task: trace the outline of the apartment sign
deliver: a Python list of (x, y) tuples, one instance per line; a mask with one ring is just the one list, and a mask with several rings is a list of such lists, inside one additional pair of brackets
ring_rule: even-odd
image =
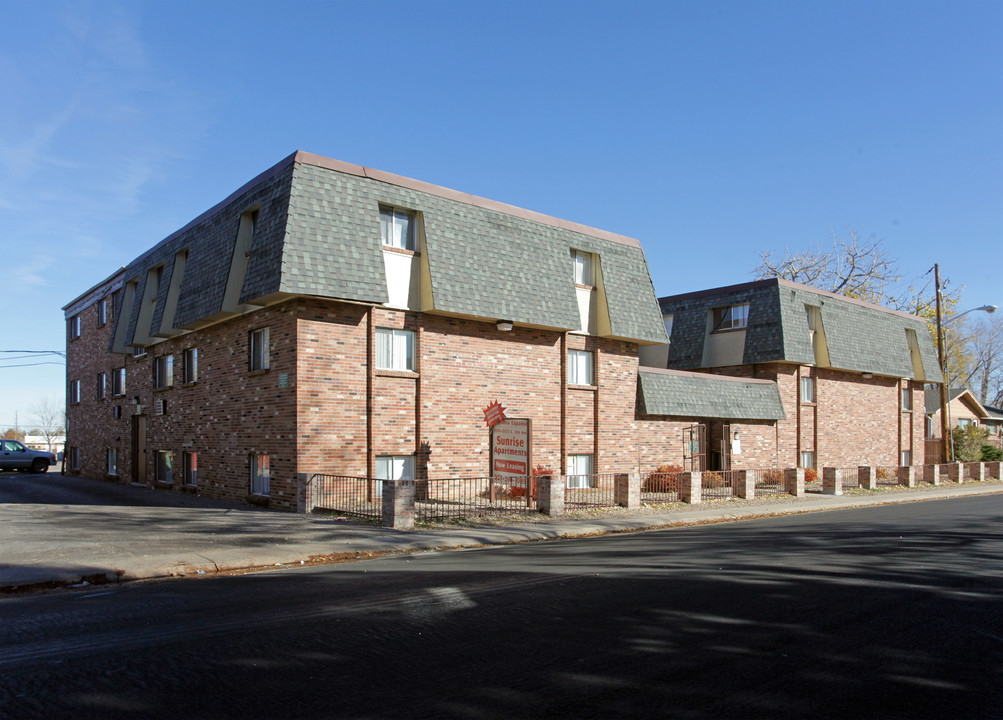
[(524, 483), (530, 468), (531, 446), (531, 420), (524, 419), (506, 419), (493, 426), (491, 430), (491, 472), (495, 477), (520, 478)]

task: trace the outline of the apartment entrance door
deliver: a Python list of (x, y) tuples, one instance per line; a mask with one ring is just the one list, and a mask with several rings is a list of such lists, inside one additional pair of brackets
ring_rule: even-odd
[(142, 484), (146, 484), (146, 417), (143, 415), (132, 415), (132, 464), (131, 473), (133, 482)]

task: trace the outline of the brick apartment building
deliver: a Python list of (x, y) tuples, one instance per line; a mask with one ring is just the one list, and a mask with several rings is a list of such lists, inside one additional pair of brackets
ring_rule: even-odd
[[(940, 383), (942, 378), (925, 321), (914, 316), (784, 280), (771, 279), (661, 298), (660, 305), (670, 345), (641, 349), (643, 365), (679, 370), (691, 370), (768, 381), (778, 388), (785, 416), (776, 422), (775, 452), (777, 466), (919, 465), (924, 461), (925, 408), (924, 383)], [(716, 453), (714, 444), (721, 436), (720, 421), (706, 420), (708, 467), (727, 463), (727, 443)]]
[[(640, 243), (633, 239), (368, 168), (297, 151), (64, 307), (67, 320), (68, 468), (73, 473), (296, 508), (297, 473), (326, 473), (373, 478), (455, 478), (491, 475), (490, 437), (483, 410), (497, 400), (511, 417), (532, 420), (531, 463), (577, 475), (650, 470), (669, 463), (696, 469), (792, 466), (817, 451), (817, 462), (893, 462), (922, 441), (922, 406), (916, 419), (893, 403), (935, 372), (926, 355), (910, 356), (903, 330), (922, 327), (917, 319), (785, 284), (754, 284), (745, 362), (695, 362), (683, 334), (685, 309), (678, 307), (671, 348)], [(777, 315), (780, 288), (793, 288), (821, 308), (829, 344), (843, 341), (840, 322), (855, 311), (879, 318), (870, 329), (890, 339), (893, 325), (903, 340), (889, 356), (883, 340), (846, 363), (834, 348), (825, 362), (815, 362), (807, 329)], [(691, 310), (705, 315), (733, 300), (711, 294)], [(802, 396), (806, 376), (817, 381), (817, 405)], [(849, 424), (857, 447), (832, 441)], [(775, 347), (761, 345), (765, 330), (785, 341)], [(917, 332), (925, 354), (926, 332)]]

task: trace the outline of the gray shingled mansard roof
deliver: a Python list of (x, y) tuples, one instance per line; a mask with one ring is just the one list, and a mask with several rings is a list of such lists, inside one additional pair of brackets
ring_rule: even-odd
[(696, 369), (701, 366), (708, 310), (735, 304), (750, 303), (743, 364), (782, 362), (814, 364), (814, 357), (806, 324), (805, 304), (819, 307), (832, 368), (897, 377), (914, 377), (906, 329), (915, 332), (926, 382), (939, 382), (942, 377), (925, 320), (919, 317), (781, 279), (772, 278), (728, 287), (660, 298), (662, 314), (673, 314), (673, 321), (668, 366), (673, 369)]
[[(423, 224), (433, 307), (427, 311), (565, 330), (577, 329), (580, 322), (570, 254), (572, 248), (595, 253), (608, 304), (610, 336), (645, 344), (667, 341), (643, 251), (636, 240), (410, 179), (297, 151), (128, 264), (121, 276), (125, 282), (136, 281), (135, 303), (128, 321), (127, 345), (133, 340), (149, 269), (164, 266), (150, 334), (159, 333), (175, 255), (188, 251), (175, 317), (175, 327), (196, 327), (221, 312), (240, 215), (257, 207), (258, 216), (239, 302), (252, 303), (294, 295), (307, 295), (378, 304), (388, 301), (379, 222), (379, 206), (384, 203), (418, 211)], [(63, 308), (72, 315), (93, 289)]]
[(638, 374), (643, 413), (649, 415), (682, 417), (687, 418), (708, 418), (758, 420), (779, 420), (786, 419), (777, 384), (771, 381), (649, 368), (640, 368)]

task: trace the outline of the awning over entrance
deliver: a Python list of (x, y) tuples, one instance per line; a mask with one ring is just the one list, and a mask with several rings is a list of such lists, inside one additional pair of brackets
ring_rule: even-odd
[(781, 420), (785, 418), (778, 387), (773, 381), (650, 368), (640, 368), (638, 374), (641, 395), (645, 414), (678, 417), (759, 420)]

